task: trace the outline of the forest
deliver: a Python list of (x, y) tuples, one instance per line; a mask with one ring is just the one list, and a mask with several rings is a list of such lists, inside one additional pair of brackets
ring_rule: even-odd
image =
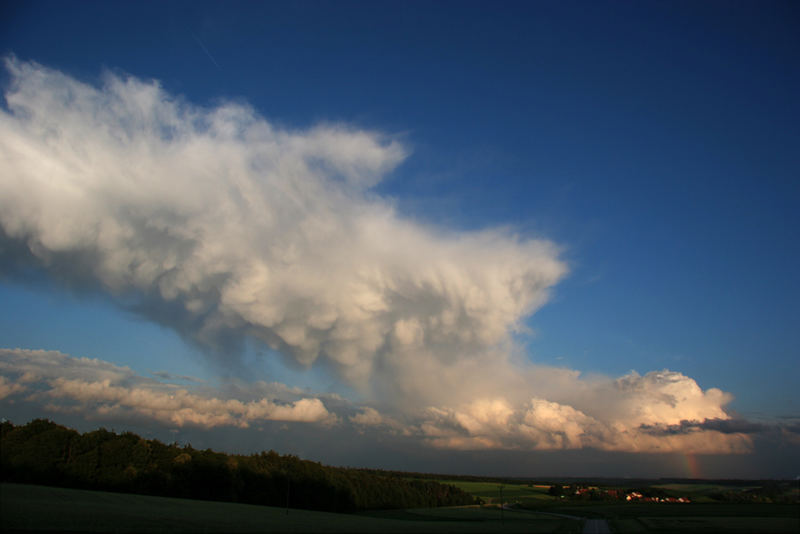
[(19, 427), (7, 421), (0, 423), (0, 481), (184, 498), (222, 501), (336, 512), (354, 512), (364, 510), (448, 506), (473, 504), (473, 497), (455, 486), (396, 473), (329, 466), (272, 451), (248, 455), (227, 454), (210, 450), (197, 450), (188, 445), (166, 444), (154, 439), (145, 439), (131, 432), (117, 433), (103, 429), (82, 433), (47, 420), (37, 419)]

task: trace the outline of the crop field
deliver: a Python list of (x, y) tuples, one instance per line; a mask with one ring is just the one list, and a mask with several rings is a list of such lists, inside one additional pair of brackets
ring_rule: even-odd
[(338, 514), (292, 509), (287, 512), (284, 508), (124, 494), (13, 484), (0, 484), (0, 531), (26, 531), (53, 532), (180, 533), (262, 532), (267, 533), (331, 533), (348, 532), (359, 533), (386, 532), (445, 533), (485, 533), (504, 532), (557, 533), (580, 532), (581, 522), (523, 512), (504, 511), (502, 519), (498, 508), (464, 507), (384, 511), (361, 514)]

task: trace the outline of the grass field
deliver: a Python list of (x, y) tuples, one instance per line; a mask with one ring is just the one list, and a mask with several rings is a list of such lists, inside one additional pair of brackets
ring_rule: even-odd
[(371, 512), (363, 514), (336, 514), (293, 509), (288, 512), (282, 508), (168, 498), (13, 484), (0, 484), (0, 530), (5, 531), (148, 533), (219, 533), (224, 532), (247, 533), (255, 532), (274, 533), (337, 533), (342, 532), (365, 533), (391, 532), (438, 533), (499, 533), (503, 532), (556, 533), (580, 532), (581, 522), (523, 512), (504, 511), (502, 524), (499, 508), (464, 507)]

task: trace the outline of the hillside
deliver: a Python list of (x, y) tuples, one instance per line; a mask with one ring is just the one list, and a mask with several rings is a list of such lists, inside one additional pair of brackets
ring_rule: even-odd
[(21, 426), (6, 422), (0, 424), (0, 481), (184, 498), (244, 503), (336, 512), (351, 512), (360, 510), (449, 506), (473, 504), (473, 496), (451, 485), (394, 474), (328, 466), (272, 451), (249, 455), (235, 455), (144, 439), (130, 432), (119, 434), (102, 429), (83, 434), (50, 421), (38, 419)]

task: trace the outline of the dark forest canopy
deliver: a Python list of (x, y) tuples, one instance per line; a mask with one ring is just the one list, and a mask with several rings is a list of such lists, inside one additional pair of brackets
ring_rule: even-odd
[(6, 422), (0, 423), (0, 477), (1, 481), (244, 503), (340, 512), (380, 509), (446, 506), (473, 504), (473, 497), (454, 486), (405, 474), (328, 466), (272, 451), (249, 455), (234, 455), (173, 444), (169, 445), (154, 439), (144, 439), (130, 432), (119, 434), (103, 429), (81, 433), (47, 420), (38, 419), (21, 426)]

